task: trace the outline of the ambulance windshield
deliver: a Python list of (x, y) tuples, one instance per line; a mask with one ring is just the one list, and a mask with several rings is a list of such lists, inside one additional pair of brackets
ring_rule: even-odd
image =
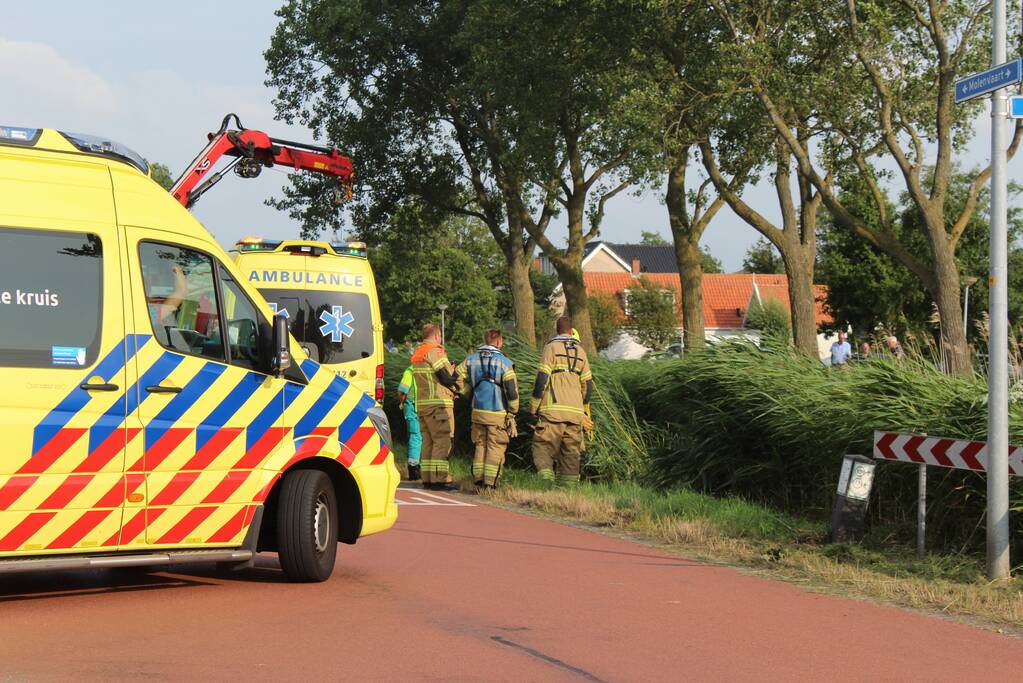
[(317, 349), (320, 363), (329, 365), (367, 358), (374, 354), (373, 323), (369, 296), (363, 293), (316, 290), (299, 290), (265, 289), (260, 291), (276, 313), (285, 315), (290, 323), (290, 331), (298, 342), (314, 345)]

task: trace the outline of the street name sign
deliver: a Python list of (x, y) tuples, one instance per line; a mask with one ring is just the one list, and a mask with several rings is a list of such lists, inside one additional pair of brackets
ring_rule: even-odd
[(955, 85), (955, 103), (960, 103), (984, 95), (1012, 84), (1019, 83), (1023, 78), (1023, 65), (1020, 58), (1013, 60), (957, 81)]

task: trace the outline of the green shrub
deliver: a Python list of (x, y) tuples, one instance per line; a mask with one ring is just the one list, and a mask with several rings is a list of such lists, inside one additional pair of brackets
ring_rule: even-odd
[(631, 319), (631, 332), (640, 344), (656, 351), (662, 350), (678, 338), (678, 328), (680, 321), (674, 300), (675, 290), (662, 288), (644, 277), (640, 277), (639, 286), (629, 290), (628, 299), (629, 314)]
[(588, 294), (587, 303), (594, 343), (598, 351), (602, 351), (612, 345), (620, 334), (623, 321), (619, 305), (614, 296), (605, 292), (596, 291)]
[(788, 306), (780, 301), (772, 299), (754, 301), (750, 306), (746, 314), (745, 327), (761, 331), (762, 336), (777, 339), (791, 339), (791, 319)]

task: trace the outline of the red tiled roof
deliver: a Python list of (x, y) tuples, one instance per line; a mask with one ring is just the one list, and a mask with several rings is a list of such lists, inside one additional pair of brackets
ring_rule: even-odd
[[(709, 329), (734, 329), (741, 328), (744, 315), (753, 294), (754, 280), (762, 298), (778, 300), (788, 306), (788, 282), (786, 275), (736, 273), (732, 274), (704, 274), (702, 281), (705, 327)], [(620, 301), (619, 292), (639, 286), (638, 280), (629, 273), (599, 272), (583, 272), (583, 278), (588, 293), (597, 291), (613, 294)], [(681, 303), (681, 289), (679, 275), (675, 273), (647, 273), (642, 276), (659, 287), (675, 289), (679, 294), (675, 299)], [(832, 320), (823, 308), (823, 300), (826, 294), (826, 287), (819, 285), (814, 285), (817, 296), (816, 315), (818, 327)]]

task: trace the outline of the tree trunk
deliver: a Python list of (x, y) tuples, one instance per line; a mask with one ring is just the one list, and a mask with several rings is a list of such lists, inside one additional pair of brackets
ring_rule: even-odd
[(794, 345), (801, 352), (815, 358), (819, 356), (817, 337), (815, 294), (813, 287), (813, 276), (814, 272), (812, 260), (808, 261), (800, 245), (788, 245), (782, 252), (786, 267), (790, 308), (792, 313), (792, 325)]
[(575, 166), (581, 166), (581, 162), (573, 156), (573, 171), (574, 185), (577, 189), (568, 199), (566, 209), (569, 236), (568, 244), (563, 253), (557, 256), (549, 255), (561, 281), (566, 301), (566, 310), (585, 350), (590, 356), (597, 353), (590, 322), (585, 285), (581, 266), (583, 254), (583, 233), (586, 193), (577, 188), (582, 187), (581, 170)]
[(685, 178), (687, 158), (683, 156), (675, 160), (669, 171), (665, 198), (676, 258), (679, 269), (682, 301), (683, 343), (686, 352), (705, 349), (705, 329), (703, 313), (702, 282), (702, 257), (699, 246), (702, 229), (694, 227), (686, 213)]
[(571, 317), (573, 326), (579, 334), (580, 340), (587, 353), (592, 356), (596, 354), (596, 348), (594, 343), (587, 304), (587, 298), (581, 269), (578, 265), (572, 266), (559, 260), (552, 260), (559, 275), (565, 297), (567, 314)]
[(682, 293), (682, 313), (684, 349), (686, 353), (705, 349), (705, 328), (703, 314), (702, 279), (703, 274), (701, 254), (698, 243), (685, 239), (675, 234), (675, 247), (680, 273), (680, 281)]
[(941, 352), (946, 365), (946, 371), (952, 374), (967, 375), (972, 372), (972, 360), (966, 337), (960, 299), (960, 277), (952, 248), (942, 239), (945, 235), (939, 235), (939, 240), (932, 240), (935, 279), (934, 286), (930, 288), (940, 317), (941, 342)]
[(516, 333), (531, 347), (535, 347), (535, 314), (534, 293), (529, 277), (530, 264), (526, 262), (521, 245), (508, 244), (505, 248), (505, 256), (507, 265), (513, 309), (515, 318)]

